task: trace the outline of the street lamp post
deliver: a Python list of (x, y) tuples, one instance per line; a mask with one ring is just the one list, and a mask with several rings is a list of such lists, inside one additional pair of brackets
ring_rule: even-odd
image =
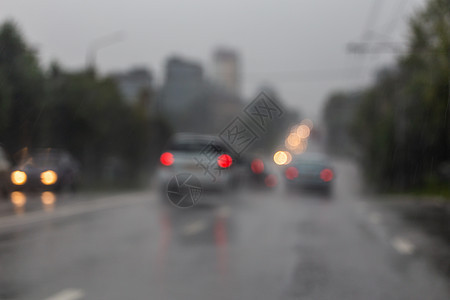
[(110, 34), (99, 37), (93, 40), (89, 46), (87, 50), (86, 58), (86, 62), (87, 68), (92, 68), (92, 70), (95, 66), (96, 53), (100, 50), (107, 47), (120, 42), (124, 40), (124, 35), (122, 32), (118, 31)]

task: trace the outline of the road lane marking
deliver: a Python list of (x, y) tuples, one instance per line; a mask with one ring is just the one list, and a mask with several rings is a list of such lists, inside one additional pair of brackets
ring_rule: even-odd
[(86, 295), (85, 294), (82, 289), (74, 289), (70, 288), (61, 291), (58, 293), (48, 298), (45, 299), (48, 300), (77, 300), (82, 298)]
[(399, 237), (397, 237), (393, 239), (391, 243), (394, 248), (395, 249), (401, 254), (411, 254), (414, 252), (415, 248), (413, 244), (407, 240), (403, 238)]
[(206, 228), (206, 225), (204, 221), (200, 220), (193, 222), (185, 226), (184, 225), (183, 232), (186, 235), (193, 235), (198, 233), (202, 231)]

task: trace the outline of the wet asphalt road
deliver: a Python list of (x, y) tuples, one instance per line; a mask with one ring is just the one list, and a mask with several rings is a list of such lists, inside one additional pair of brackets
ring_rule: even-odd
[[(54, 204), (50, 195), (27, 195), (26, 204), (20, 199), (16, 201), (16, 207), (6, 201), (0, 205), (0, 299), (42, 299), (63, 300), (88, 299), (353, 299), (450, 299), (450, 280), (445, 275), (445, 269), (450, 263), (444, 259), (448, 253), (448, 245), (407, 222), (401, 215), (402, 208), (393, 209), (362, 195), (358, 188), (358, 174), (351, 165), (340, 163), (336, 167), (338, 176), (334, 194), (329, 198), (310, 192), (286, 192), (281, 188), (274, 190), (245, 190), (238, 193), (203, 195), (199, 205), (191, 209), (181, 210), (170, 206), (152, 191), (115, 194), (96, 194), (56, 195)], [(443, 254), (439, 262), (432, 254), (436, 252)]]

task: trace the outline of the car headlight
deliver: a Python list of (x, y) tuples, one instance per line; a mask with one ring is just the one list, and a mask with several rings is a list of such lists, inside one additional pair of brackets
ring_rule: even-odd
[(52, 170), (49, 170), (42, 172), (40, 176), (41, 180), (41, 182), (45, 185), (50, 185), (55, 184), (58, 178), (57, 174), (53, 171)]
[(27, 176), (25, 172), (17, 170), (11, 173), (11, 182), (16, 185), (23, 185), (25, 184), (27, 180)]

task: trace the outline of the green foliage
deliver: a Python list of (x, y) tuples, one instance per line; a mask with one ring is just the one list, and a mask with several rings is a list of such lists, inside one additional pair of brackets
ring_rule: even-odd
[(98, 76), (93, 69), (70, 72), (64, 70), (54, 62), (46, 72), (41, 70), (34, 52), (25, 44), (15, 24), (10, 21), (0, 26), (0, 140), (11, 154), (24, 147), (32, 148), (49, 147), (66, 149), (74, 155), (82, 165), (84, 182), (99, 182), (110, 177), (122, 181), (133, 181), (155, 160), (168, 135), (169, 130), (162, 120), (150, 117), (148, 103), (152, 95), (150, 91), (145, 92), (135, 106), (129, 105), (123, 100), (113, 79)]
[[(439, 167), (450, 160), (450, 118), (449, 114), (450, 48), (450, 3), (446, 0), (430, 0), (424, 10), (417, 13), (410, 21), (409, 51), (399, 59), (396, 67), (380, 71), (376, 82), (362, 93), (360, 107), (355, 115), (352, 133), (363, 154), (362, 163), (368, 177), (382, 190), (404, 190), (427, 185), (427, 178), (439, 178)], [(439, 179), (448, 183), (448, 177)]]
[(20, 35), (14, 23), (10, 22), (6, 22), (0, 28), (0, 135), (3, 141), (7, 146), (9, 150), (17, 150), (21, 143), (26, 144), (31, 143), (34, 131), (34, 126), (39, 117), (39, 102), (44, 98), (43, 88), (44, 78), (37, 61), (36, 55), (32, 49), (25, 44)]

